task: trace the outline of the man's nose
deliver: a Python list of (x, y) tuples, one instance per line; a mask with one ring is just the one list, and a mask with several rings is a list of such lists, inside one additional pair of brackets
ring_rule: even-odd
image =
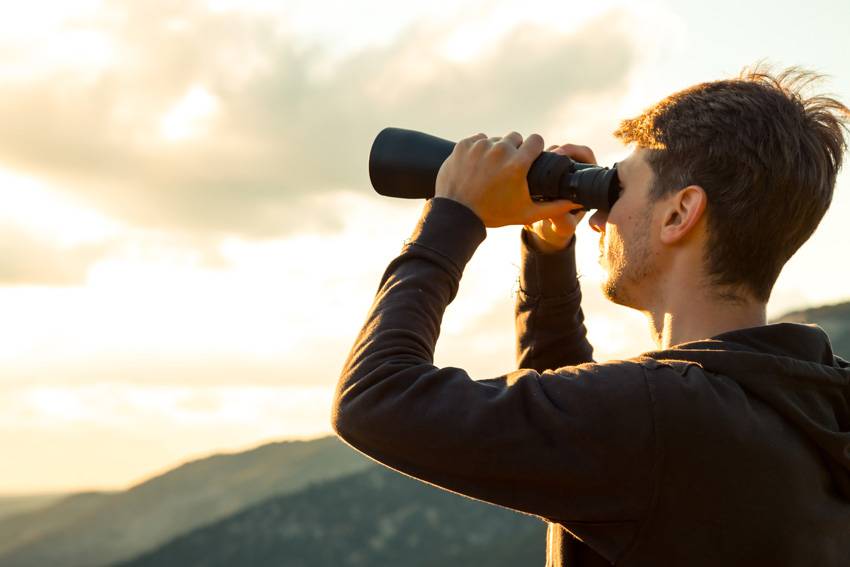
[(590, 217), (589, 222), (590, 226), (597, 232), (604, 232), (604, 228), (607, 221), (607, 217), (608, 215), (607, 211), (598, 210)]

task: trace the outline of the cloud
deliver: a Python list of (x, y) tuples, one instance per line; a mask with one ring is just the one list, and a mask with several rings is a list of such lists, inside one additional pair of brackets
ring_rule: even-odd
[(212, 11), (200, 3), (124, 2), (106, 5), (101, 12), (73, 23), (73, 33), (89, 53), (102, 53), (91, 66), (64, 61), (32, 76), (1, 78), (0, 117), (6, 135), (0, 139), (0, 164), (49, 180), (102, 211), (131, 225), (212, 235), (235, 234), (251, 238), (279, 236), (307, 229), (338, 230), (340, 211), (328, 197), (338, 189), (371, 192), (366, 165), (372, 139), (386, 125), (408, 127), (455, 139), (481, 130), (500, 135), (512, 129), (523, 132), (540, 131), (558, 109), (595, 92), (601, 96), (622, 89), (635, 56), (621, 17), (609, 12), (571, 35), (534, 24), (520, 24), (469, 61), (451, 60), (440, 48), (441, 42), (463, 31), (463, 22), (447, 27), (426, 21), (414, 22), (386, 43), (332, 58), (329, 49), (282, 30), (278, 19), (256, 14)]
[(0, 225), (0, 285), (38, 285), (61, 286), (79, 285), (85, 282), (90, 267), (110, 250), (110, 244), (83, 244), (65, 247), (58, 246), (54, 243), (40, 239), (28, 232), (12, 227)]
[(0, 474), (0, 484), (5, 492), (43, 492), (49, 490), (122, 489), (184, 461), (217, 452), (240, 450), (274, 440), (314, 437), (331, 433), (330, 412), (333, 390), (329, 387), (307, 387), (301, 388), (232, 386), (228, 387), (142, 386), (116, 383), (77, 386), (24, 386), (12, 389), (0, 389), (0, 441), (8, 458)]

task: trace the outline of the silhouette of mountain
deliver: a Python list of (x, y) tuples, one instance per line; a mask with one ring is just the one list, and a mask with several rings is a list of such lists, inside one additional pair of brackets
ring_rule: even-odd
[(311, 482), (327, 480), (364, 469), (372, 462), (350, 448), (333, 435), (316, 440), (277, 442), (236, 454), (221, 454), (190, 462), (124, 491), (109, 493), (83, 493), (72, 495), (44, 508), (0, 519), (0, 564), (4, 567), (42, 567), (46, 565), (60, 565), (64, 567), (98, 567), (133, 557), (146, 550), (152, 549), (179, 535), (228, 516), (272, 496), (301, 490)]
[(52, 494), (12, 495), (0, 496), (0, 519), (11, 516), (43, 508), (69, 495), (65, 493)]
[(206, 567), (230, 567), (235, 565), (303, 567), (336, 566), (384, 567), (390, 565), (410, 567), (438, 566), (442, 567), (542, 565), (545, 561), (546, 524), (541, 519), (451, 493), (416, 480), (380, 465), (375, 465), (366, 471), (312, 486), (297, 493), (271, 499), (228, 518), (175, 539), (161, 548), (124, 563), (119, 567), (183, 567), (189, 565), (202, 565)]
[(779, 318), (775, 322), (815, 323), (824, 329), (830, 338), (834, 353), (842, 358), (850, 360), (850, 301), (840, 303), (805, 309), (788, 313)]

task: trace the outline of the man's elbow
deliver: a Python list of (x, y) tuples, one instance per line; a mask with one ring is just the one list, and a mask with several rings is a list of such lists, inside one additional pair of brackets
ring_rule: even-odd
[(382, 443), (394, 428), (388, 426), (395, 421), (391, 412), (387, 412), (385, 407), (376, 397), (377, 391), (366, 387), (337, 388), (331, 407), (331, 426), (336, 435), (353, 447), (368, 446)]
[(343, 406), (340, 402), (339, 398), (335, 398), (331, 410), (331, 427), (338, 437), (345, 439), (348, 434), (348, 421), (345, 416)]
[(331, 405), (331, 426), (336, 434), (340, 437), (344, 437), (347, 427), (346, 400), (338, 384)]
[(347, 395), (337, 390), (332, 403), (331, 412), (331, 425), (335, 433), (342, 439), (347, 441), (356, 434), (355, 432), (362, 429), (363, 416), (357, 410), (355, 406), (359, 405), (350, 393)]

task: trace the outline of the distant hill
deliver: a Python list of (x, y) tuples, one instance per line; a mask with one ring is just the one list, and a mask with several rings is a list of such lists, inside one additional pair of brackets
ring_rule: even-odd
[(0, 519), (0, 564), (4, 567), (43, 567), (49, 565), (68, 567), (98, 567), (133, 557), (144, 551), (155, 548), (177, 536), (235, 513), (272, 496), (296, 492), (311, 483), (335, 478), (365, 469), (372, 461), (353, 450), (333, 435), (315, 440), (271, 443), (243, 453), (217, 455), (188, 463), (125, 491), (110, 493), (85, 493), (73, 495), (46, 507)]
[(38, 494), (34, 495), (0, 496), (0, 519), (45, 507), (63, 498), (67, 497), (67, 494)]
[(271, 499), (221, 521), (178, 538), (159, 549), (128, 562), (121, 563), (119, 567), (181, 567), (192, 566), (217, 567), (247, 566), (256, 567), (309, 567), (338, 566), (381, 567), (392, 566), (415, 567), (467, 567), (471, 565), (494, 567), (534, 566), (545, 563), (546, 524), (541, 519), (451, 493), (411, 478), (379, 465), (375, 465), (367, 471), (312, 486), (295, 494)]
[(773, 322), (815, 323), (824, 329), (830, 338), (834, 354), (850, 361), (850, 301), (840, 303), (801, 310), (788, 313)]

